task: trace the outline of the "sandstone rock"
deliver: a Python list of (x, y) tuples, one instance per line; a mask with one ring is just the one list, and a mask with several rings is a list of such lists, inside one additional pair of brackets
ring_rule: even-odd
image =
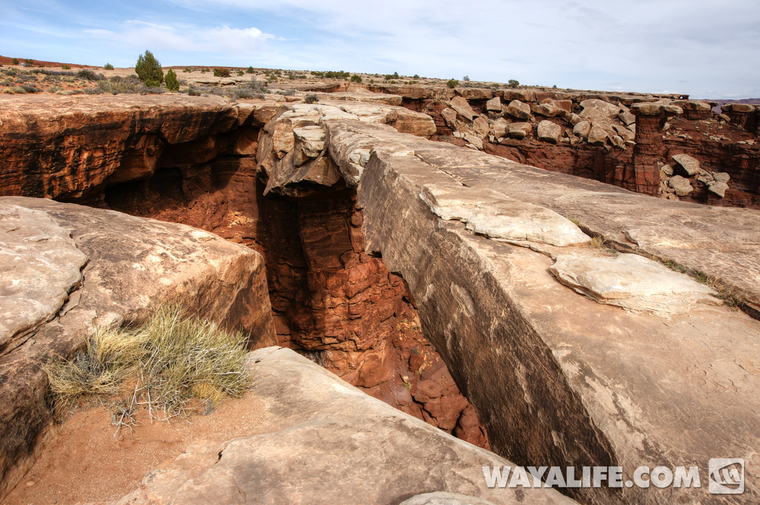
[[(18, 282), (12, 284), (14, 309), (29, 315), (22, 325), (31, 329), (0, 351), (0, 459), (0, 496), (15, 484), (34, 461), (38, 443), (51, 420), (46, 404), (47, 378), (40, 368), (42, 361), (54, 356), (69, 357), (79, 348), (95, 326), (108, 326), (141, 321), (156, 304), (172, 301), (186, 304), (189, 310), (229, 327), (251, 333), (251, 346), (274, 344), (274, 332), (262, 256), (248, 248), (228, 242), (213, 234), (183, 225), (138, 218), (115, 212), (40, 199), (4, 196), (0, 201), (0, 222), (13, 227), (3, 232), (0, 241), (2, 252), (12, 251), (37, 268), (54, 268), (47, 283), (39, 277), (39, 271), (19, 268), (12, 274)], [(9, 307), (3, 298), (3, 316)]]
[(679, 175), (674, 175), (669, 181), (669, 186), (674, 189), (677, 196), (685, 196), (694, 191), (689, 181), (689, 180)]
[(699, 161), (692, 157), (688, 155), (684, 154), (678, 154), (671, 157), (678, 163), (678, 164), (687, 174), (690, 177), (698, 174), (700, 170)]
[(508, 133), (511, 138), (522, 139), (528, 136), (532, 133), (533, 129), (533, 124), (528, 122), (520, 122), (518, 123), (510, 123), (508, 127)]
[(496, 112), (500, 112), (502, 111), (502, 107), (500, 97), (496, 96), (486, 102), (486, 110)]
[(417, 495), (403, 501), (400, 505), (492, 505), (492, 502), (471, 496), (446, 492), (435, 492)]
[(628, 141), (633, 141), (635, 138), (635, 133), (632, 131), (625, 127), (614, 124), (611, 125), (613, 129), (623, 140)]
[(652, 312), (669, 316), (690, 311), (693, 306), (699, 303), (714, 305), (719, 303), (712, 289), (691, 279), (684, 274), (677, 273), (656, 262), (635, 254), (620, 254), (616, 258), (575, 255), (560, 255), (550, 270), (562, 283), (600, 303), (615, 305), (628, 310)]
[(721, 198), (725, 197), (725, 193), (729, 186), (724, 182), (717, 181), (708, 184), (708, 191), (715, 194)]
[(587, 140), (591, 127), (591, 123), (587, 121), (581, 121), (574, 125), (573, 131), (573, 135), (574, 134), (581, 137)]
[(713, 172), (713, 177), (715, 181), (720, 182), (726, 183), (730, 180), (730, 176), (728, 173), (722, 172)]
[(599, 145), (605, 145), (610, 136), (604, 128), (598, 124), (594, 123), (591, 127), (589, 131), (587, 139), (589, 143)]
[(536, 97), (535, 92), (529, 90), (517, 89), (505, 89), (503, 99), (506, 101), (511, 101), (516, 100), (529, 103), (535, 101)]
[(634, 115), (630, 111), (630, 109), (621, 104), (620, 108), (620, 112), (617, 117), (627, 126), (629, 127), (634, 124), (636, 119)]
[(466, 99), (460, 96), (456, 96), (450, 101), (450, 105), (453, 110), (457, 112), (458, 115), (468, 122), (472, 122), (475, 116), (478, 116), (471, 107)]
[(316, 158), (321, 154), (324, 149), (326, 136), (325, 132), (320, 126), (306, 126), (308, 127), (296, 128), (293, 131), (295, 140), (294, 145), (295, 158), (294, 163), (296, 167), (300, 167), (310, 159)]
[[(753, 231), (758, 227), (758, 213), (744, 209), (716, 209), (635, 194), (595, 181), (573, 178), (448, 145), (408, 139), (367, 126), (353, 133), (405, 144), (416, 153), (414, 157), (393, 157), (379, 153), (363, 171), (357, 191), (365, 217), (363, 227), (367, 248), (381, 255), (388, 268), (403, 275), (416, 302), (424, 328), (450, 367), (465, 376), (471, 403), (494, 414), (484, 419), (494, 451), (509, 450), (528, 461), (558, 454), (578, 464), (578, 455), (593, 454), (592, 461), (608, 460), (631, 468), (656, 459), (707, 461), (716, 450), (728, 453), (759, 445), (760, 422), (753, 413), (760, 403), (754, 392), (760, 387), (760, 380), (732, 361), (753, 352), (760, 322), (727, 308), (699, 303), (686, 313), (672, 315), (670, 321), (650, 312), (634, 313), (594, 302), (561, 284), (547, 272), (551, 260), (536, 249), (552, 255), (563, 253), (547, 246), (516, 247), (476, 233), (474, 229), (432, 213), (427, 192), (431, 187), (446, 188), (462, 213), (475, 211), (495, 188), (511, 198), (557, 210), (580, 220), (585, 227), (648, 257), (654, 255), (713, 277), (719, 272), (744, 293), (757, 292), (742, 276), (753, 277), (760, 269)], [(689, 371), (696, 365), (682, 356), (693, 348), (695, 334), (706, 343), (692, 359), (727, 388), (693, 380)], [(624, 491), (629, 502), (671, 503), (673, 496), (634, 489)], [(603, 489), (588, 488), (574, 494), (589, 503), (613, 503), (620, 498)], [(712, 499), (706, 489), (680, 490), (696, 502)], [(536, 435), (528, 447), (510, 442), (511, 437), (520, 437), (525, 429)], [(569, 424), (579, 430), (558, 445), (554, 425), (566, 432)], [(682, 411), (697, 408), (706, 415), (683, 417)], [(348, 127), (339, 124), (329, 126), (332, 135)], [(631, 443), (636, 433), (645, 445)], [(604, 258), (605, 253), (577, 247)], [(721, 371), (710, 372), (710, 362)], [(715, 435), (729, 432), (730, 438)]]
[(537, 115), (541, 115), (547, 117), (553, 117), (566, 114), (566, 112), (564, 109), (557, 106), (552, 103), (541, 103), (532, 107), (532, 112)]
[(494, 93), (492, 89), (486, 88), (464, 87), (459, 87), (455, 90), (460, 96), (467, 100), (488, 100), (494, 97)]
[(478, 116), (474, 121), (472, 127), (475, 133), (481, 138), (485, 138), (488, 134), (490, 126), (487, 119), (482, 116)]
[(504, 118), (500, 118), (490, 125), (490, 131), (496, 138), (500, 138), (506, 136), (508, 132), (509, 126), (510, 125)]
[[(486, 488), (482, 466), (512, 466), (509, 461), (448, 436), (439, 430), (364, 394), (317, 365), (288, 349), (266, 348), (252, 353), (257, 378), (256, 393), (268, 406), (261, 424), (252, 435), (218, 444), (198, 444), (172, 462), (161, 466), (147, 475), (139, 489), (119, 500), (116, 505), (151, 505), (219, 503), (260, 504), (300, 503), (321, 504), (350, 503), (394, 503), (439, 488), (459, 497), (466, 493), (471, 503), (516, 504), (529, 500), (538, 504), (570, 504), (575, 502), (551, 489)], [(450, 499), (447, 493), (431, 499)]]
[(537, 131), (537, 135), (538, 139), (556, 144), (559, 140), (561, 133), (561, 127), (553, 122), (547, 120), (543, 120), (538, 124)]
[(728, 112), (749, 113), (754, 112), (755, 106), (751, 104), (732, 103), (722, 104), (721, 108), (724, 112)]
[(446, 123), (451, 129), (456, 131), (457, 127), (456, 123), (457, 113), (453, 109), (449, 108), (445, 108), (441, 114), (444, 119)]
[(666, 175), (669, 177), (673, 175), (674, 174), (674, 170), (671, 164), (666, 164), (662, 166), (660, 170)]
[[(161, 153), (167, 144), (181, 144), (234, 129), (238, 124), (238, 109), (220, 97), (193, 97), (177, 94), (166, 95), (62, 96), (48, 95), (4, 95), (0, 112), (3, 133), (0, 137), (0, 152), (5, 161), (0, 173), (3, 178), (0, 194), (72, 199), (86, 195), (107, 182), (122, 182), (149, 177), (158, 164)], [(189, 117), (195, 117), (194, 121), (184, 121)], [(256, 121), (252, 115), (246, 121)]]
[(516, 118), (521, 119), (529, 119), (531, 114), (531, 110), (529, 105), (518, 100), (514, 100), (509, 103), (506, 110), (506, 113)]
[(82, 280), (81, 270), (87, 262), (87, 256), (77, 248), (68, 230), (60, 226), (44, 212), (29, 209), (14, 205), (2, 205), (0, 209), (0, 230), (2, 237), (0, 244), (0, 273), (0, 353), (5, 354), (18, 345), (17, 340), (23, 342), (24, 337), (55, 316), (69, 297), (69, 292), (76, 290)]
[(483, 143), (481, 138), (474, 134), (468, 133), (463, 133), (463, 137), (468, 143), (474, 147), (479, 150), (483, 150)]
[(579, 115), (583, 118), (608, 120), (618, 116), (621, 107), (599, 99), (589, 99), (588, 100), (584, 100), (579, 104), (584, 108)]
[(635, 116), (648, 116), (669, 117), (683, 114), (683, 109), (674, 105), (648, 102), (632, 104), (631, 111)]
[(466, 228), (478, 234), (501, 240), (517, 242), (523, 241), (545, 243), (560, 247), (590, 242), (590, 238), (571, 222), (555, 213), (543, 208), (515, 201), (495, 191), (487, 190), (473, 193), (464, 187), (428, 185), (422, 189), (420, 196), (436, 215), (445, 220), (458, 220), (466, 223)]

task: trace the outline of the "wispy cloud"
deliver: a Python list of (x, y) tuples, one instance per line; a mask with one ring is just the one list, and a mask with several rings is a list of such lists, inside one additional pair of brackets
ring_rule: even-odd
[(178, 52), (195, 53), (216, 53), (240, 55), (246, 55), (254, 53), (268, 40), (277, 38), (274, 35), (262, 32), (259, 28), (252, 27), (240, 29), (227, 26), (203, 27), (188, 25), (171, 26), (136, 20), (128, 20), (115, 29), (84, 29), (83, 31), (94, 39), (115, 42), (137, 48), (148, 47), (155, 51), (165, 50)]

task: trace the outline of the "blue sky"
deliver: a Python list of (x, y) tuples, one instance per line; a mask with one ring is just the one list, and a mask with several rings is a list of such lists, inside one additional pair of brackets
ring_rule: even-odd
[(683, 93), (700, 98), (760, 98), (760, 0), (622, 0), (614, 3), (607, 0), (566, 1), (552, 0), (415, 1), (307, 0), (232, 0), (114, 1), (0, 0), (0, 55), (95, 65), (133, 66), (139, 54), (149, 48), (164, 65), (231, 65), (306, 70), (343, 70), (351, 72), (417, 74), (430, 77), (499, 81), (516, 79), (525, 84), (597, 90)]

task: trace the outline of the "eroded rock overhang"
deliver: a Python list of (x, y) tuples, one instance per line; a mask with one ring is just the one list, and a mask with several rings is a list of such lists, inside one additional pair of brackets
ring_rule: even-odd
[[(629, 470), (641, 466), (706, 466), (709, 459), (723, 453), (746, 458), (748, 478), (758, 473), (758, 354), (760, 323), (743, 312), (724, 306), (716, 291), (683, 273), (672, 272), (655, 259), (713, 279), (739, 297), (748, 313), (757, 313), (760, 260), (755, 243), (760, 214), (752, 210), (709, 207), (655, 199), (592, 181), (548, 172), (473, 151), (402, 134), (388, 126), (328, 117), (315, 124), (324, 130), (325, 151), (346, 185), (356, 188), (364, 216), (362, 227), (368, 252), (381, 255), (388, 269), (404, 277), (417, 304), (425, 334), (441, 353), (459, 386), (476, 407), (496, 452), (524, 465), (620, 465)], [(581, 489), (576, 495), (591, 503), (670, 503), (669, 490)], [(280, 161), (262, 167), (270, 181), (269, 191), (296, 192), (304, 186), (284, 154)], [(689, 501), (707, 496), (707, 489), (682, 490)], [(590, 245), (590, 237), (603, 237), (616, 251)]]

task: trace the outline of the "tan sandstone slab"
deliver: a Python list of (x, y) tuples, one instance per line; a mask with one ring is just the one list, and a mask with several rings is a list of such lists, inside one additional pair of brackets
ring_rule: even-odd
[(488, 489), (481, 466), (514, 466), (509, 462), (490, 452), (461, 441), (358, 390), (292, 350), (271, 347), (252, 353), (257, 381), (254, 391), (266, 404), (266, 411), (255, 435), (218, 444), (197, 445), (174, 461), (146, 475), (140, 488), (113, 505), (170, 504), (176, 505), (246, 503), (268, 504), (295, 503), (326, 504), (393, 504), (423, 493), (439, 491), (455, 493), (496, 504), (534, 503), (539, 504), (570, 504), (575, 502), (551, 489)]

